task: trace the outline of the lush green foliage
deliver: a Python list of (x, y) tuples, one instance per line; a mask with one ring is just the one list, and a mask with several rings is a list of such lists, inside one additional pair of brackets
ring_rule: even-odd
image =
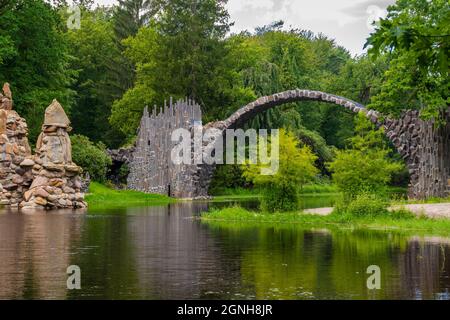
[[(205, 122), (224, 118), (258, 97), (296, 88), (316, 89), (344, 96), (387, 113), (397, 114), (404, 108), (421, 109), (424, 116), (438, 118), (442, 109), (448, 105), (449, 6), (446, 0), (399, 0), (389, 8), (389, 13), (368, 41), (372, 59), (365, 55), (352, 58), (347, 50), (323, 35), (304, 30), (285, 30), (282, 20), (253, 31), (229, 35), (230, 19), (223, 0), (174, 0), (170, 1), (120, 0), (115, 6), (94, 8), (93, 0), (76, 0), (82, 6), (81, 29), (67, 30), (67, 0), (55, 0), (52, 6), (43, 0), (0, 0), (0, 82), (11, 82), (16, 108), (28, 121), (32, 143), (40, 131), (44, 109), (55, 97), (64, 105), (73, 123), (74, 133), (86, 136), (95, 143), (101, 141), (113, 148), (133, 141), (144, 106), (162, 105), (165, 99), (191, 97), (201, 104)], [(390, 181), (395, 180), (400, 186), (408, 180), (407, 170), (400, 171), (396, 156), (382, 140), (382, 132), (359, 126), (356, 137), (349, 139), (355, 134), (354, 115), (340, 107), (320, 103), (303, 102), (289, 104), (270, 110), (250, 121), (246, 126), (254, 128), (287, 128), (316, 155), (314, 163), (324, 176), (330, 176), (330, 171), (324, 163), (332, 162), (333, 180), (350, 198), (365, 190), (369, 192), (381, 192)], [(310, 181), (313, 166), (296, 170), (302, 165), (291, 161), (290, 168), (282, 169), (284, 178), (276, 183), (245, 178), (239, 166), (221, 166), (217, 172), (213, 189), (248, 188), (255, 184), (270, 186), (274, 191), (264, 197), (274, 210), (276, 200), (283, 196), (283, 203), (295, 203), (294, 189)], [(100, 180), (104, 175), (103, 164), (96, 155), (84, 165)], [(352, 149), (334, 152), (347, 147)]]
[(67, 42), (63, 35), (63, 27), (58, 13), (48, 4), (43, 0), (13, 0), (7, 11), (0, 13), (0, 83), (9, 82), (14, 95), (15, 109), (27, 119), (31, 140), (35, 139), (40, 131), (45, 109), (56, 97), (68, 111), (73, 105), (74, 92), (70, 89), (75, 73), (69, 68), (69, 58)]
[(88, 172), (91, 178), (92, 179), (99, 182), (104, 182), (106, 179), (106, 175), (108, 168), (112, 163), (111, 158), (106, 154), (105, 150), (105, 146), (101, 143), (94, 144), (87, 137), (80, 135), (71, 135), (72, 149), (72, 153), (73, 161), (78, 165), (82, 167), (85, 172)]
[(261, 174), (263, 169), (269, 169), (268, 165), (260, 164), (249, 164), (244, 166), (244, 177), (255, 185), (263, 190), (262, 208), (265, 210), (273, 212), (279, 210), (289, 211), (298, 208), (298, 201), (299, 203), (298, 193), (305, 184), (313, 180), (318, 171), (314, 164), (317, 158), (311, 151), (308, 146), (303, 146), (299, 147), (299, 143), (292, 133), (284, 130), (280, 130), (279, 135), (279, 168), (274, 174), (268, 175)]
[(135, 134), (144, 105), (162, 105), (165, 99), (172, 97), (176, 99), (187, 97), (193, 98), (202, 105), (205, 119), (214, 119), (224, 117), (224, 107), (241, 104), (246, 92), (240, 88), (234, 88), (235, 76), (230, 68), (229, 51), (224, 40), (225, 35), (229, 29), (228, 14), (225, 9), (222, 1), (209, 0), (200, 2), (192, 0), (177, 0), (163, 3), (160, 13), (150, 24), (140, 29), (136, 36), (128, 39), (123, 42), (126, 47), (126, 55), (137, 67), (137, 77), (135, 85), (119, 100), (114, 104), (110, 122), (128, 136)]
[(447, 235), (450, 227), (450, 220), (446, 219), (434, 219), (423, 217), (417, 217), (404, 208), (397, 210), (369, 216), (365, 215), (357, 216), (345, 213), (333, 213), (327, 216), (323, 216), (298, 212), (269, 213), (250, 211), (237, 206), (227, 208), (211, 210), (202, 214), (201, 218), (202, 222), (221, 227), (237, 226), (235, 225), (254, 227), (259, 224), (262, 223), (272, 226), (280, 226), (283, 224), (296, 224), (311, 227), (312, 225), (317, 228), (324, 227), (329, 228), (334, 226), (354, 229), (365, 228), (384, 230), (389, 230), (394, 229), (403, 232), (414, 232), (414, 235), (421, 234), (438, 234)]
[(118, 147), (124, 139), (118, 130), (113, 130), (108, 122), (111, 111), (111, 106), (114, 100), (120, 98), (123, 92), (116, 84), (117, 75), (112, 67), (122, 62), (120, 49), (115, 41), (113, 26), (112, 12), (102, 9), (89, 11), (85, 8), (82, 13), (81, 28), (69, 30), (66, 35), (69, 44), (70, 52), (73, 57), (70, 67), (77, 71), (77, 81), (72, 85), (77, 94), (75, 101), (76, 107), (72, 108), (71, 118), (75, 133), (79, 133), (89, 137), (92, 141), (103, 141), (109, 145)]
[(450, 7), (447, 0), (400, 0), (388, 8), (388, 15), (386, 19), (382, 19), (380, 25), (367, 41), (373, 55), (387, 54), (391, 60), (389, 69), (385, 74), (385, 80), (379, 94), (375, 96), (370, 106), (383, 112), (396, 114), (405, 109), (420, 109), (424, 117), (440, 119), (442, 110), (446, 109), (449, 101), (450, 84), (448, 80), (450, 43)]
[(376, 195), (367, 193), (360, 193), (352, 200), (348, 204), (341, 206), (337, 206), (335, 210), (339, 213), (345, 213), (357, 217), (361, 217), (365, 216), (370, 217), (374, 217), (378, 215), (382, 215), (387, 213), (387, 202)]
[(376, 131), (373, 125), (367, 120), (364, 115), (357, 116), (357, 123), (356, 127), (357, 135), (351, 139), (351, 143), (352, 149), (338, 151), (335, 160), (328, 165), (333, 174), (333, 179), (337, 186), (344, 194), (347, 201), (353, 199), (359, 194), (366, 192), (374, 194), (384, 193), (394, 173), (402, 170), (403, 165), (389, 158), (390, 151), (385, 141), (382, 127)]

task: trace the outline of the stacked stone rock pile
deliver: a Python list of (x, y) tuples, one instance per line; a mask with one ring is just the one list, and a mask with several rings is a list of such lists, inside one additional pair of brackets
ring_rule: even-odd
[(84, 201), (84, 195), (81, 191), (82, 187), (82, 182), (80, 176), (81, 168), (72, 162), (71, 148), (71, 144), (68, 132), (70, 132), (70, 122), (61, 105), (55, 99), (52, 104), (45, 110), (45, 120), (36, 147), (36, 154), (33, 159), (33, 172), (35, 178), (29, 189), (24, 195), (24, 200), (20, 205), (23, 209), (36, 208), (42, 209), (63, 208), (86, 208), (86, 204)]
[(25, 120), (18, 115), (12, 108), (13, 104), (12, 99), (12, 95), (8, 84), (5, 84), (0, 95), (0, 204), (13, 206), (17, 207), (23, 196), (23, 192), (27, 190), (33, 179), (31, 168), (24, 165), (26, 158), (31, 156), (31, 150), (27, 139), (28, 129)]
[(28, 129), (25, 119), (21, 118), (16, 111), (12, 110), (13, 105), (12, 96), (9, 85), (5, 83), (2, 94), (0, 91), (0, 204), (15, 207), (19, 206), (23, 209), (81, 208), (85, 208), (84, 195), (81, 191), (83, 183), (80, 177), (81, 168), (72, 162), (70, 140), (68, 133), (71, 129), (69, 120), (60, 104), (55, 100), (47, 109), (45, 115), (45, 121), (37, 143), (36, 154), (32, 155), (28, 140)]

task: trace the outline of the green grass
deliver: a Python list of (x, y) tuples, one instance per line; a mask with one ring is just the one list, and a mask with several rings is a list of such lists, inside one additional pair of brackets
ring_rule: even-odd
[(339, 193), (339, 191), (336, 185), (330, 184), (314, 184), (310, 185), (304, 185), (301, 191), (301, 194), (334, 194)]
[(127, 190), (114, 190), (96, 182), (91, 182), (89, 189), (89, 194), (87, 194), (86, 199), (90, 208), (120, 207), (137, 206), (141, 206), (162, 205), (175, 202), (175, 200), (167, 196), (152, 194), (148, 194), (140, 192)]
[(238, 198), (243, 197), (260, 197), (261, 191), (255, 188), (245, 188), (239, 187), (237, 188), (222, 188), (213, 190), (212, 195), (216, 198), (227, 198), (234, 197)]
[[(224, 200), (255, 199), (262, 197), (262, 191), (258, 189), (240, 188), (223, 188), (214, 190), (213, 197), (214, 195), (214, 200), (219, 201)], [(311, 185), (305, 185), (301, 191), (300, 196), (321, 195), (335, 195), (339, 193), (339, 192), (336, 186), (331, 184), (315, 184)]]
[(387, 213), (374, 217), (357, 217), (347, 214), (340, 214), (336, 213), (326, 216), (307, 214), (299, 212), (277, 213), (272, 214), (250, 211), (237, 206), (218, 210), (213, 210), (202, 214), (201, 218), (202, 222), (219, 226), (229, 226), (233, 225), (248, 226), (260, 224), (296, 224), (316, 228), (335, 227), (357, 229), (396, 230), (402, 232), (410, 232), (417, 234), (450, 235), (450, 219), (432, 219), (424, 217), (417, 217), (405, 210), (401, 210), (391, 213)]

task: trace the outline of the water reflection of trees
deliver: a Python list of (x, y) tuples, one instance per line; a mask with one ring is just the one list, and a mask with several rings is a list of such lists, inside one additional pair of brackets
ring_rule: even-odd
[[(449, 299), (450, 277), (450, 240), (439, 238), (413, 238), (400, 233), (363, 230), (346, 230), (334, 228), (327, 230), (313, 230), (295, 225), (277, 226), (221, 223), (207, 224), (192, 219), (192, 215), (206, 209), (207, 205), (200, 203), (180, 203), (164, 207), (120, 209), (87, 215), (5, 213), (0, 215), (0, 298), (104, 298), (169, 299), (204, 298), (337, 299), (375, 299), (434, 298)], [(67, 292), (66, 287), (66, 268), (72, 264), (80, 265), (82, 272), (82, 290)], [(382, 272), (382, 291), (369, 291), (366, 286), (366, 270), (369, 265), (379, 265)]]
[[(337, 299), (364, 299), (449, 298), (447, 293), (450, 286), (448, 279), (450, 253), (448, 245), (410, 238), (395, 232), (384, 232), (364, 230), (306, 230), (296, 226), (270, 227), (262, 225), (254, 226), (219, 223), (210, 226), (217, 238), (224, 239), (229, 238), (233, 244), (242, 243), (241, 258), (241, 270), (243, 285), (252, 286), (257, 298), (264, 299)], [(382, 272), (382, 290), (367, 290), (366, 281), (368, 276), (365, 271), (369, 265), (379, 265)]]
[(210, 234), (210, 230), (193, 219), (193, 215), (207, 209), (207, 203), (177, 203), (168, 207), (154, 208), (128, 209), (128, 214), (134, 216), (128, 225), (129, 231), (133, 236), (134, 247), (136, 252), (136, 269), (139, 280), (139, 286), (143, 291), (143, 297), (153, 299), (181, 299), (214, 298), (223, 297), (227, 292), (231, 291), (233, 286), (240, 282), (239, 269), (239, 263), (233, 256), (229, 257), (223, 256), (218, 244)]

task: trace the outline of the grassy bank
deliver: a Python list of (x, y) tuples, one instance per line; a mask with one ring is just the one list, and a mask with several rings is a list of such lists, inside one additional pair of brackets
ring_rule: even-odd
[[(261, 198), (262, 190), (250, 188), (224, 188), (214, 190), (213, 196), (215, 200), (240, 199)], [(338, 194), (339, 192), (336, 186), (331, 184), (314, 184), (312, 185), (305, 185), (301, 191), (301, 195), (316, 195)]]
[(244, 199), (256, 199), (261, 197), (261, 190), (257, 189), (249, 188), (220, 188), (222, 189), (218, 189), (214, 190), (213, 196), (214, 200), (223, 200)]
[(384, 214), (374, 217), (359, 217), (346, 214), (340, 214), (334, 213), (330, 215), (326, 216), (307, 214), (299, 212), (281, 213), (270, 214), (251, 211), (236, 206), (219, 210), (214, 210), (202, 214), (201, 218), (202, 222), (225, 226), (232, 224), (244, 225), (267, 224), (277, 225), (278, 224), (294, 224), (303, 225), (316, 228), (324, 228), (328, 226), (335, 226), (345, 228), (358, 229), (362, 228), (382, 230), (414, 231), (417, 234), (425, 234), (450, 235), (450, 219), (431, 219), (424, 217), (417, 217), (410, 213), (404, 210), (388, 214)]
[(174, 202), (176, 201), (170, 197), (154, 194), (148, 194), (140, 192), (127, 190), (117, 190), (111, 189), (97, 182), (92, 182), (89, 189), (89, 193), (86, 197), (86, 200), (90, 208), (116, 207), (135, 206), (141, 206), (162, 205)]

